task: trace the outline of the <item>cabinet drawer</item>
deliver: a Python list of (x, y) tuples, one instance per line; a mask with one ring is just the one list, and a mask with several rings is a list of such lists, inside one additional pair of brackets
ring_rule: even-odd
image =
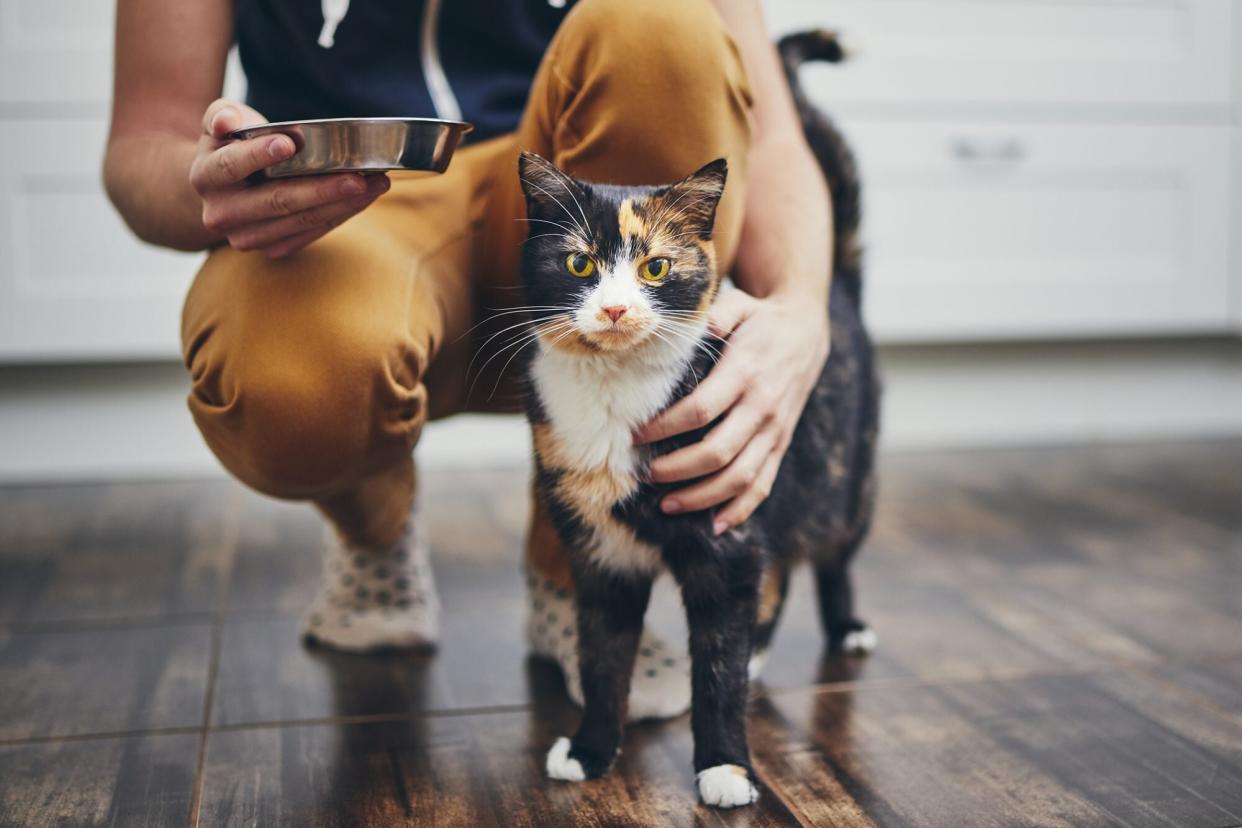
[(769, 0), (765, 11), (774, 34), (817, 25), (842, 31), (858, 44), (858, 56), (844, 67), (810, 67), (804, 76), (807, 85), (836, 101), (899, 102), (927, 101), (997, 103), (1065, 102), (1080, 103), (1227, 104), (1230, 96), (1230, 43), (1234, 5), (1228, 0), (872, 0)]
[(886, 340), (935, 340), (1223, 331), (1228, 326), (1228, 127), (1121, 127), (973, 124), (845, 124), (865, 177), (869, 312), (876, 332)]
[(140, 358), (175, 356), (179, 350), (178, 330), (181, 301), (201, 256), (175, 253), (146, 246), (135, 239), (108, 202), (101, 184), (100, 161), (104, 147), (105, 123), (92, 121), (5, 122), (7, 152), (0, 154), (0, 360)]

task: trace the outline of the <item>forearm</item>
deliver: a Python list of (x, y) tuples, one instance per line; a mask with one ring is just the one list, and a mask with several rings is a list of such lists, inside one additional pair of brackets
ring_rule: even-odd
[(832, 267), (832, 215), (828, 189), (820, 169), (805, 140), (795, 105), (762, 17), (758, 0), (716, 0), (717, 6), (746, 63), (753, 92), (754, 141), (748, 158), (747, 195), (742, 234), (733, 280), (754, 297), (787, 296), (793, 300), (826, 303)]
[(104, 181), (109, 197), (132, 231), (143, 240), (153, 244), (183, 250), (201, 250), (219, 242), (220, 238), (202, 225), (202, 200), (190, 184), (189, 171), (196, 152), (195, 141), (176, 134), (160, 132), (138, 132), (115, 138), (109, 143), (104, 166)]
[(734, 278), (739, 287), (756, 297), (779, 297), (808, 302), (817, 307), (826, 306), (832, 267), (832, 241), (831, 203), (821, 170), (800, 135), (797, 142), (759, 138), (754, 145), (749, 158), (748, 195)]

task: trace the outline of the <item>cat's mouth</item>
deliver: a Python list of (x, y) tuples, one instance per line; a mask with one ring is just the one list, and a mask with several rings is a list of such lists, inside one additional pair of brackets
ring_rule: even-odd
[(624, 317), (618, 320), (579, 330), (578, 335), (599, 350), (610, 351), (625, 350), (636, 346), (648, 339), (650, 335), (650, 325), (637, 319)]
[(540, 332), (540, 338), (547, 347), (565, 352), (581, 354), (586, 353), (597, 354), (603, 352), (621, 352), (635, 348), (647, 341), (651, 336), (650, 326), (633, 324), (626, 325), (610, 325), (592, 329), (584, 329), (576, 325), (567, 330), (562, 326), (559, 330), (553, 326), (545, 326)]

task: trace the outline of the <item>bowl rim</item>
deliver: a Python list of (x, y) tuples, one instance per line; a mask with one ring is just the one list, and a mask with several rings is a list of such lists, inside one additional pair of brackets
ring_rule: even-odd
[(233, 131), (229, 135), (234, 138), (244, 138), (261, 130), (272, 128), (290, 128), (306, 126), (341, 124), (390, 123), (431, 124), (452, 127), (460, 127), (463, 135), (475, 129), (472, 123), (462, 121), (423, 117), (379, 116), (381, 117), (342, 117), (271, 122), (246, 126)]

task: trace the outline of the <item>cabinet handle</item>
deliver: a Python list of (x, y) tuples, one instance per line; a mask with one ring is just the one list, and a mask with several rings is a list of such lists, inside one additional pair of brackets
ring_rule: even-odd
[(951, 145), (951, 153), (959, 162), (968, 163), (1017, 164), (1026, 158), (1026, 151), (1021, 141), (1016, 137), (997, 142), (984, 142), (967, 138), (956, 138)]

